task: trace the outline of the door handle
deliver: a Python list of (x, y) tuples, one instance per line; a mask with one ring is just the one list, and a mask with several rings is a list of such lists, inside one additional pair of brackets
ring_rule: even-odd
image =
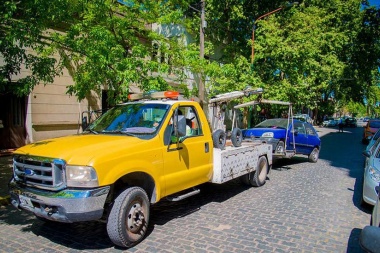
[(207, 141), (205, 144), (205, 153), (208, 153), (209, 151), (209, 144)]

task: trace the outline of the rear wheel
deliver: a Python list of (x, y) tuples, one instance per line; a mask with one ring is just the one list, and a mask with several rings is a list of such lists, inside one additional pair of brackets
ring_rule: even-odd
[(312, 152), (310, 154), (308, 158), (309, 160), (309, 162), (316, 163), (318, 161), (319, 155), (319, 150), (318, 148), (314, 148)]
[(268, 162), (266, 158), (267, 157), (261, 156), (259, 159), (256, 170), (253, 177), (250, 181), (252, 186), (259, 187), (265, 184), (268, 171)]
[(108, 219), (107, 226), (107, 230), (109, 237), (114, 244), (123, 247), (132, 247), (141, 241), (144, 237), (147, 231), (149, 220), (150, 205), (148, 197), (145, 191), (139, 187), (131, 187), (122, 192), (115, 200)]
[(246, 185), (257, 187), (259, 187), (265, 184), (268, 171), (268, 163), (267, 158), (263, 156), (259, 158), (256, 170), (245, 175), (241, 176), (241, 181)]

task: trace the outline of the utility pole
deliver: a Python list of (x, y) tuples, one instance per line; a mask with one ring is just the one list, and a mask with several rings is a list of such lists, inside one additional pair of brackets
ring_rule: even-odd
[[(204, 58), (204, 28), (206, 27), (205, 16), (205, 0), (201, 0), (201, 15), (200, 34), (200, 60), (202, 61)], [(203, 80), (203, 71), (201, 70), (199, 74), (199, 86), (198, 97), (199, 95), (200, 104), (203, 109), (207, 109), (207, 107), (205, 99), (205, 86)]]

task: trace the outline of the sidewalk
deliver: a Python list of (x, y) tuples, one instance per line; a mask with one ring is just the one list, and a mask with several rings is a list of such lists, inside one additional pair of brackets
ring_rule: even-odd
[(4, 154), (0, 153), (0, 206), (4, 206), (9, 204), (9, 202), (8, 183), (12, 176), (12, 157), (11, 153), (8, 153)]

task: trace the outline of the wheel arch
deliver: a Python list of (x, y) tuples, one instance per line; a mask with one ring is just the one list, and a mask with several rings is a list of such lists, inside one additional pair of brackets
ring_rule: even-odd
[(127, 188), (135, 186), (140, 187), (147, 193), (150, 203), (156, 203), (157, 201), (157, 189), (156, 184), (153, 177), (147, 173), (145, 172), (132, 172), (123, 176), (117, 180), (115, 182), (112, 186), (112, 192), (113, 194), (112, 199), (114, 199), (122, 192)]

